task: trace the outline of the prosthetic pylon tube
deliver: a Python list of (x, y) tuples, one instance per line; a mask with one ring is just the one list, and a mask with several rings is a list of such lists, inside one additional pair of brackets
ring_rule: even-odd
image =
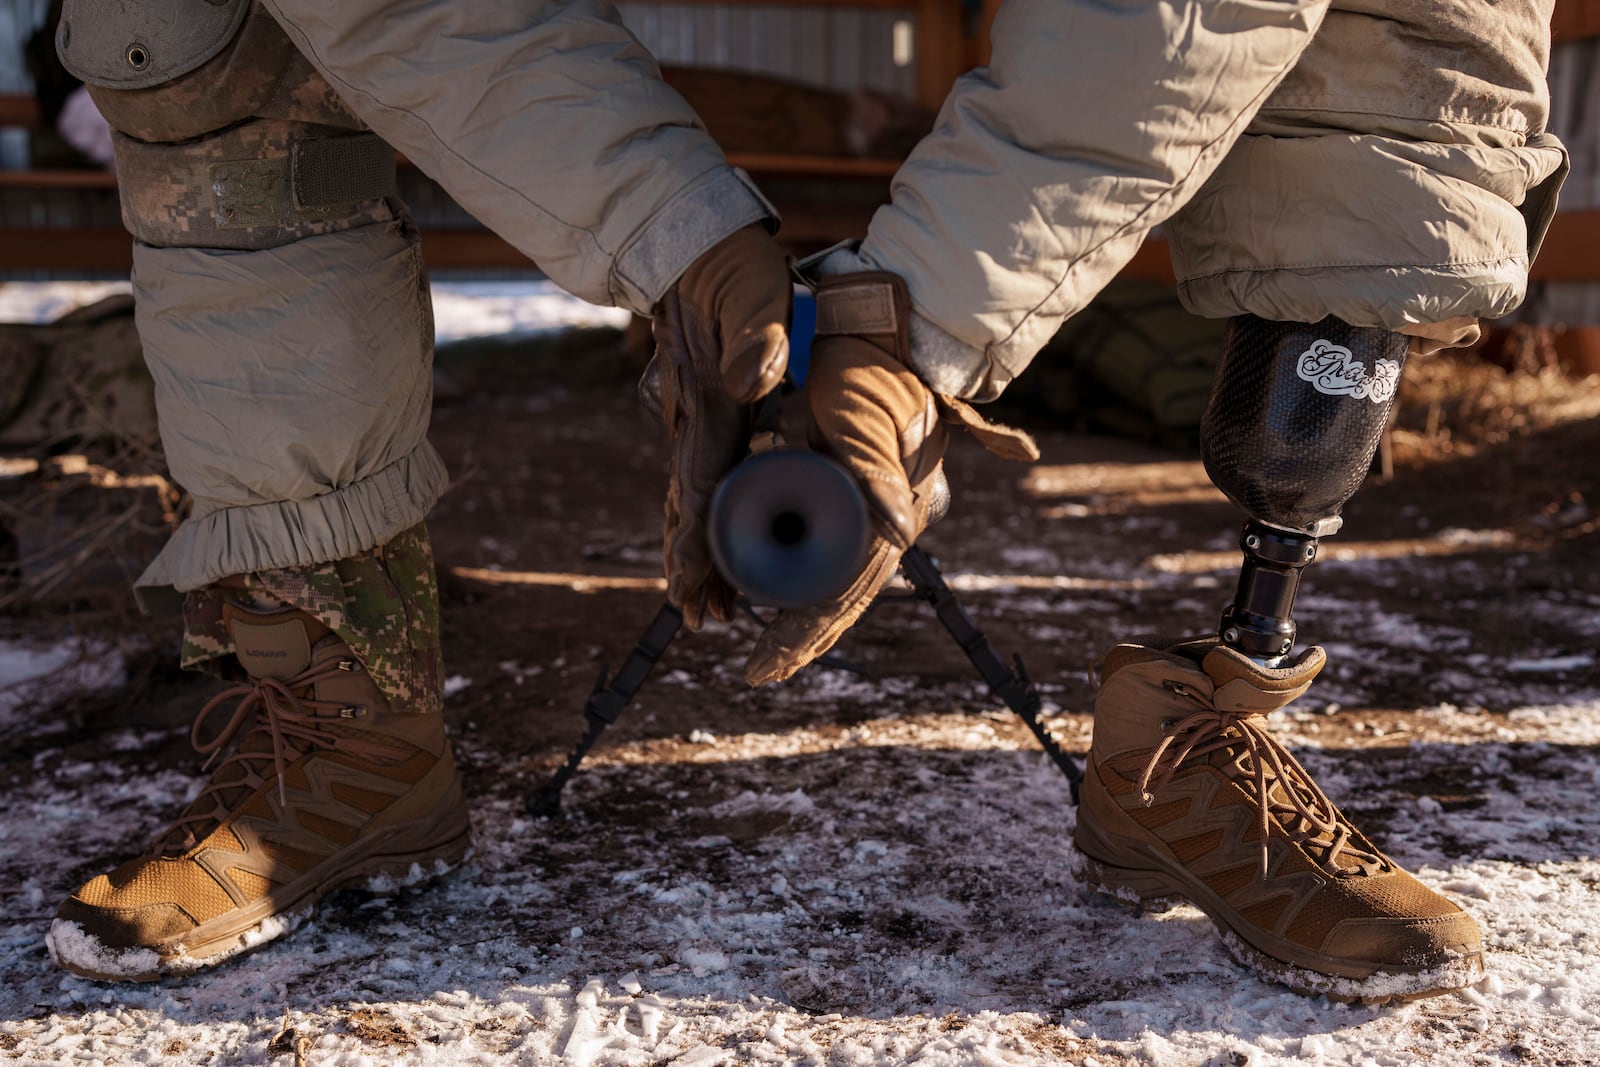
[(1223, 613), (1220, 630), (1224, 642), (1254, 658), (1268, 662), (1287, 655), (1292, 648), (1297, 629), (1290, 616), (1303, 568), (1315, 558), (1318, 541), (1314, 536), (1276, 528), (1252, 520), (1246, 523), (1240, 543), (1245, 555), (1234, 600)]
[(1409, 343), (1406, 337), (1381, 328), (1353, 326), (1331, 317), (1314, 324), (1278, 322), (1242, 315), (1230, 321), (1216, 381), (1201, 428), (1202, 456), (1210, 479), (1249, 516), (1241, 541), (1245, 556), (1234, 601), (1224, 612), (1220, 632), (1225, 643), (1268, 664), (1288, 655), (1296, 635), (1291, 613), (1302, 569), (1316, 556), (1318, 539), (1339, 529), (1341, 510), (1363, 480), (1388, 421)]

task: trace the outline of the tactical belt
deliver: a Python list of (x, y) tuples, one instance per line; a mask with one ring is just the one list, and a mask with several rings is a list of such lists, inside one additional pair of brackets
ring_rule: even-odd
[(307, 236), (375, 221), (372, 202), (392, 194), (395, 186), (395, 153), (384, 141), (370, 133), (300, 138), (287, 135), (296, 124), (256, 121), (204, 140), (175, 145), (147, 143), (120, 136), (116, 137), (117, 161), (125, 224), (136, 239), (155, 246), (260, 249), (276, 247)]

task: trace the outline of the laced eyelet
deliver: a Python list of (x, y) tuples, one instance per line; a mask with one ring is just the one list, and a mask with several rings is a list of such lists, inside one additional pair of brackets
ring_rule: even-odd
[(346, 672), (358, 672), (362, 669), (359, 662), (353, 659), (343, 659), (338, 662), (338, 670)]
[(352, 705), (340, 709), (339, 714), (340, 718), (347, 719), (360, 719), (366, 717), (367, 711), (366, 707), (361, 705)]

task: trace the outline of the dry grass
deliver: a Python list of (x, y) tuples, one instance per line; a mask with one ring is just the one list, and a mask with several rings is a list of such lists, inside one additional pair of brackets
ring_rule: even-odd
[(1550, 343), (1549, 331), (1524, 327), (1474, 348), (1410, 360), (1405, 369), (1394, 428), (1397, 449), (1415, 465), (1450, 456), (1471, 455), (1482, 449), (1565, 424), (1600, 417), (1600, 376), (1578, 377), (1561, 368), (1552, 357), (1542, 354)]
[(132, 580), (187, 511), (187, 497), (167, 478), (159, 452), (134, 441), (92, 445), (59, 455), (42, 448), (0, 456), (0, 633), (9, 624), (71, 629), (75, 633), (124, 630), (139, 614), (129, 592)]

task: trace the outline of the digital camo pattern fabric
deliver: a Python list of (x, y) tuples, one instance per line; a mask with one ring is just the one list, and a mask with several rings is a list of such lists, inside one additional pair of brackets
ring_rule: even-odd
[(236, 668), (230, 658), (234, 649), (222, 618), (222, 605), (228, 598), (265, 595), (311, 614), (340, 636), (351, 648), (397, 712), (433, 713), (441, 711), (443, 671), (440, 637), (439, 592), (426, 525), (418, 523), (383, 546), (343, 559), (318, 565), (264, 571), (243, 576), (241, 587), (210, 586), (185, 595), (182, 667), (231, 676)]
[(260, 119), (204, 139), (180, 145), (147, 144), (118, 134), (114, 137), (124, 224), (139, 241), (163, 247), (199, 247), (244, 250), (268, 249), (316, 235), (356, 228), (395, 219), (398, 214), (385, 194), (327, 207), (300, 207), (295, 204), (292, 154), (296, 145), (324, 138), (330, 128), (288, 121)]
[[(372, 137), (323, 76), (301, 55), (279, 25), (257, 6), (228, 48), (198, 69), (150, 89), (130, 90), (91, 87), (91, 95), (113, 129), (124, 221), (133, 236), (150, 245), (260, 250), (312, 236), (391, 220), (398, 214), (387, 198), (392, 192), (392, 154)], [(337, 168), (321, 177), (320, 186), (348, 186), (349, 192), (330, 203), (302, 201), (295, 152), (309, 143), (361, 137), (363, 169)]]

